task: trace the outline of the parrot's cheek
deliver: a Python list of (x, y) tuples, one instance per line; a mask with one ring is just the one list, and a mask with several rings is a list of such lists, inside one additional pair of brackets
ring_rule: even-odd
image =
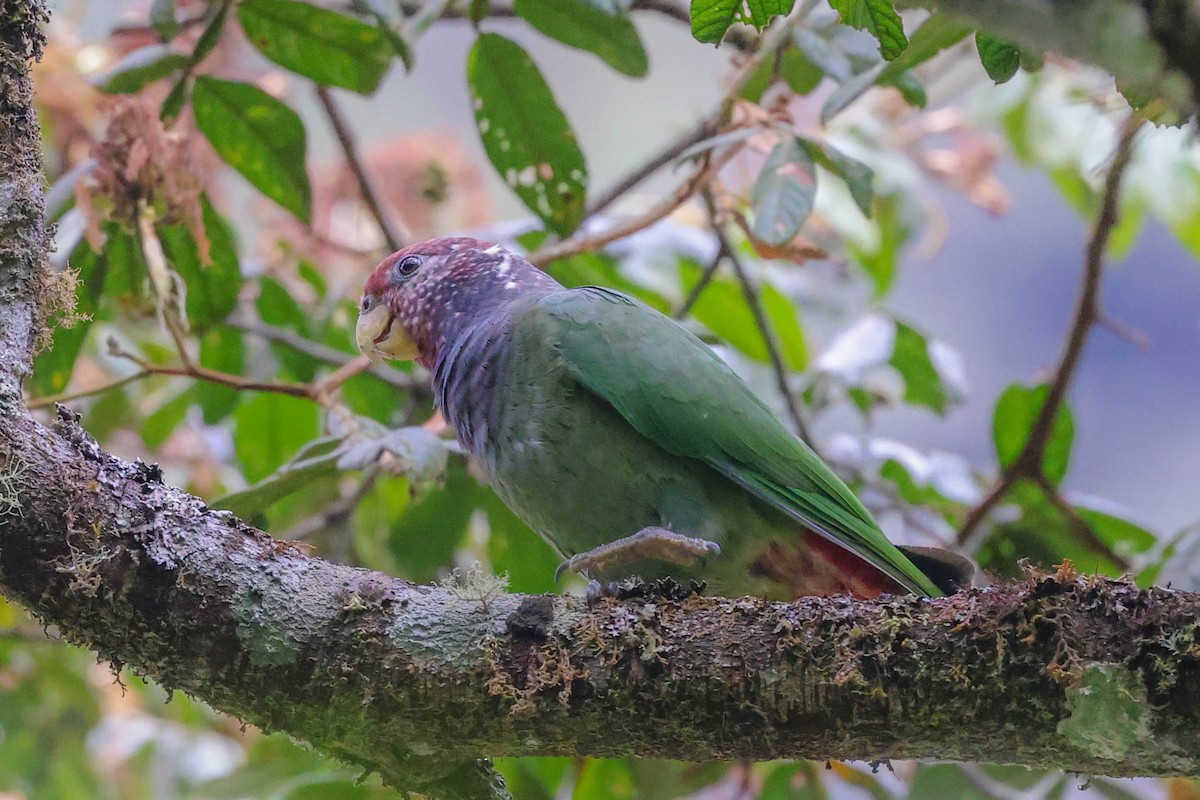
[(375, 362), (385, 358), (399, 360), (410, 360), (418, 356), (418, 349), (413, 341), (409, 338), (385, 304), (379, 303), (368, 312), (360, 314), (356, 327), (356, 342), (361, 352)]

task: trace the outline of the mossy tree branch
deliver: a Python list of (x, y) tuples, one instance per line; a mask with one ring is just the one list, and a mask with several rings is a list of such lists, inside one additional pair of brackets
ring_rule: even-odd
[(414, 774), (429, 775), (429, 754), (467, 764), (477, 755), (589, 754), (683, 758), (925, 758), (1011, 762), (1104, 775), (1171, 775), (1200, 773), (1200, 596), (1062, 573), (934, 601), (902, 596), (870, 602), (812, 598), (791, 604), (699, 597), (602, 603), (590, 610), (573, 598), (493, 594), (484, 587), (432, 588), (312, 558), (163, 483), (156, 467), (122, 461), (103, 452), (64, 409), (50, 429), (33, 419), (19, 400), (39, 319), (47, 237), (41, 218), (40, 144), (27, 68), (41, 45), (42, 4), (0, 2), (0, 307), (0, 592), (60, 629), (65, 639), (267, 729), (285, 731), (327, 752), (378, 770), (393, 786), (412, 787)]
[(1195, 774), (1200, 766), (1200, 596), (1063, 573), (934, 601), (902, 596), (869, 602), (811, 598), (794, 603), (700, 597), (603, 602), (590, 611), (579, 599), (423, 586), (312, 558), (161, 482), (157, 469), (105, 455), (64, 409), (51, 431), (7, 411), (0, 435), (0, 469), (17, 506), (0, 520), (0, 583), (5, 593), (60, 629), (65, 638), (267, 729), (282, 730), (350, 761), (371, 766), (399, 786), (421, 758), (548, 754), (637, 755), (696, 760), (793, 757), (853, 759), (923, 758), (1016, 763), (1106, 775)]

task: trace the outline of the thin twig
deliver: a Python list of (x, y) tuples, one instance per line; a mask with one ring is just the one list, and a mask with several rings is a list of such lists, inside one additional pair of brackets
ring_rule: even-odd
[(722, 261), (724, 253), (719, 247), (717, 252), (710, 263), (705, 269), (697, 283), (692, 288), (688, 295), (680, 306), (672, 315), (674, 319), (681, 320), (689, 314), (702, 293), (712, 280)]
[(369, 175), (362, 162), (353, 136), (340, 109), (328, 88), (319, 84), (316, 87), (316, 93), (358, 184), (363, 199), (376, 221), (390, 251), (400, 250), (406, 237), (397, 232), (385, 211)]
[[(968, 513), (958, 533), (958, 544), (967, 545), (987, 514), (1007, 493), (1019, 478), (1028, 478), (1038, 482), (1044, 481), (1043, 458), (1053, 427), (1081, 358), (1083, 350), (1092, 329), (1102, 318), (1100, 299), (1105, 254), (1111, 234), (1118, 220), (1120, 188), (1123, 176), (1132, 156), (1134, 138), (1143, 121), (1142, 115), (1135, 111), (1128, 117), (1121, 130), (1112, 162), (1105, 180), (1101, 205), (1085, 250), (1082, 281), (1062, 354), (1050, 381), (1045, 401), (1033, 423), (1022, 451), (1003, 473), (985, 499)], [(1106, 556), (1116, 560), (1120, 558), (1101, 542)], [(1098, 542), (1091, 531), (1093, 543)]]
[(722, 256), (729, 261), (741, 286), (746, 300), (761, 334), (769, 356), (778, 389), (785, 402), (786, 408), (799, 436), (807, 443), (811, 443), (811, 436), (788, 382), (788, 371), (783, 359), (775, 334), (766, 315), (758, 288), (749, 274), (728, 238), (718, 217), (716, 205), (710, 192), (705, 191), (703, 196), (710, 218), (712, 229), (719, 243), (719, 260)]
[(714, 114), (702, 120), (681, 136), (672, 141), (667, 145), (625, 176), (592, 203), (586, 214), (589, 218), (601, 213), (616, 201), (654, 173), (671, 163), (689, 148), (714, 134), (718, 129), (722, 118), (721, 114)]
[[(337, 367), (341, 367), (356, 360), (356, 356), (306, 338), (289, 330), (237, 319), (225, 321), (228, 326), (242, 331), (270, 342), (278, 343), (321, 362)], [(367, 371), (373, 376), (393, 387), (405, 391), (429, 391), (429, 381), (426, 375), (415, 372), (406, 373), (381, 364), (372, 364)]]
[(1110, 561), (1122, 571), (1128, 571), (1130, 567), (1129, 560), (1113, 551), (1111, 547), (1100, 538), (1094, 529), (1061, 494), (1058, 489), (1044, 477), (1037, 477), (1035, 482), (1052, 505), (1062, 513), (1074, 531), (1076, 537), (1085, 547)]
[(124, 350), (115, 340), (110, 339), (107, 346), (110, 355), (128, 360), (137, 365), (145, 374), (195, 378), (193, 379), (229, 386), (238, 390), (270, 392), (292, 396), (312, 398), (312, 387), (307, 384), (291, 384), (253, 381), (242, 376), (216, 371), (190, 362), (176, 367), (158, 365)]
[(52, 406), (58, 403), (65, 403), (110, 391), (143, 379), (154, 373), (140, 370), (123, 378), (84, 390), (66, 392), (35, 398), (27, 402), (26, 407), (32, 410)]
[(709, 155), (705, 164), (700, 167), (670, 195), (652, 206), (642, 214), (594, 234), (578, 235), (563, 241), (545, 246), (531, 254), (528, 259), (534, 266), (543, 266), (552, 261), (585, 252), (595, 251), (614, 241), (628, 237), (663, 219), (683, 205), (730, 161), (740, 150), (740, 145), (734, 145), (720, 155)]

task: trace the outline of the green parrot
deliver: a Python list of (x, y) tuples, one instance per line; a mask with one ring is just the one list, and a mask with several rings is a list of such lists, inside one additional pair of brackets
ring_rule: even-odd
[(381, 262), (367, 280), (355, 335), (360, 349), (372, 358), (415, 359), (431, 371), (437, 405), (501, 499), (566, 559), (560, 568), (606, 579), (630, 576), (703, 581), (719, 594), (781, 598), (848, 592), (861, 597), (905, 590), (932, 597), (951, 591), (970, 574), (964, 558), (929, 548), (898, 548), (889, 542), (857, 497), (806, 444), (789, 432), (736, 374), (698, 338), (666, 316), (621, 292), (595, 287), (567, 289), (522, 258), (496, 245), (468, 238), (442, 238), (408, 246)]

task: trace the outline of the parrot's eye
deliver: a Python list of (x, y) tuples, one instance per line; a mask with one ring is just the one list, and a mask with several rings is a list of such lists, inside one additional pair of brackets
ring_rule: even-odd
[(370, 295), (364, 295), (360, 302), (360, 308), (363, 313), (370, 310), (372, 304), (372, 300)]
[(399, 261), (395, 269), (398, 276), (405, 277), (412, 275), (422, 265), (422, 257), (415, 255), (407, 255)]

